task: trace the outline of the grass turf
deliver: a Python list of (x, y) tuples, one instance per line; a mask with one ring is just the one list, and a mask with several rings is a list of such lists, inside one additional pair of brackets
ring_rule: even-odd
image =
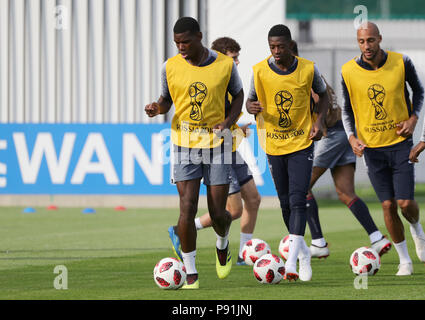
[[(261, 285), (254, 278), (251, 267), (234, 266), (228, 279), (220, 280), (216, 277), (214, 248), (215, 236), (212, 229), (198, 231), (197, 266), (200, 277), (200, 290), (189, 291), (185, 290), (169, 291), (159, 289), (154, 283), (152, 273), (155, 263), (164, 257), (173, 256), (167, 231), (168, 226), (177, 220), (178, 209), (130, 209), (126, 211), (115, 211), (111, 209), (99, 209), (93, 214), (83, 214), (80, 209), (61, 208), (54, 212), (39, 207), (35, 213), (22, 213), (22, 208), (0, 208), (0, 299), (73, 300), (91, 299), (123, 300), (289, 300), (293, 299), (332, 300), (350, 300), (425, 299), (425, 266), (417, 258), (408, 225), (405, 225), (409, 252), (414, 263), (414, 276), (396, 277), (398, 258), (394, 248), (382, 258), (382, 267), (376, 275), (368, 278), (367, 289), (355, 289), (353, 283), (355, 277), (350, 269), (348, 260), (353, 250), (370, 242), (367, 235), (346, 207), (337, 202), (319, 202), (322, 226), (326, 239), (330, 244), (331, 255), (325, 260), (312, 259), (313, 281), (289, 283), (284, 281), (276, 285)], [(262, 209), (259, 213), (254, 237), (266, 240), (276, 255), (280, 239), (287, 233), (278, 209)], [(56, 265), (65, 265), (68, 271), (68, 290), (56, 290), (53, 285), (56, 275), (53, 271)], [(239, 220), (232, 224), (230, 238), (234, 264), (239, 246)], [(379, 203), (371, 203), (369, 207), (377, 225), (383, 233), (387, 235)], [(305, 239), (310, 240), (308, 230)]]

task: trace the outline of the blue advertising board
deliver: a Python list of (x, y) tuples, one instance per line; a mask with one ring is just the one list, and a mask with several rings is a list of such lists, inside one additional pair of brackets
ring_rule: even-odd
[[(1, 124), (0, 129), (0, 194), (124, 194), (157, 195), (177, 195), (176, 187), (170, 181), (170, 144), (170, 124)], [(262, 195), (275, 195), (274, 185), (269, 172), (265, 155), (259, 146), (255, 132), (244, 142), (244, 154), (249, 159), (249, 163), (259, 190)], [(205, 193), (204, 186), (200, 192)]]

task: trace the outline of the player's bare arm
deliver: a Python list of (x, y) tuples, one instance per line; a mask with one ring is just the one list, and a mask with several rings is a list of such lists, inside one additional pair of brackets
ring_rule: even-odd
[(229, 129), (237, 120), (241, 112), (244, 98), (244, 94), (243, 89), (241, 89), (238, 94), (232, 97), (232, 101), (230, 107), (230, 111), (228, 115), (223, 122), (214, 126), (214, 129), (224, 130), (225, 129)]
[(413, 133), (415, 129), (417, 123), (418, 117), (415, 115), (411, 115), (409, 119), (398, 124), (397, 123), (397, 127), (400, 128), (397, 130), (397, 134), (403, 137), (410, 137)]
[(327, 93), (327, 91), (317, 95), (319, 96), (317, 107), (318, 114), (317, 119), (313, 125), (310, 134), (309, 138), (316, 141), (321, 139), (325, 130), (325, 121), (326, 115), (328, 111), (329, 105), (329, 97)]
[(263, 111), (263, 107), (262, 107), (260, 102), (255, 100), (247, 99), (246, 106), (247, 112), (254, 115), (258, 114), (258, 113)]
[(412, 148), (410, 152), (409, 159), (410, 161), (415, 163), (419, 162), (418, 158), (420, 154), (421, 154), (424, 149), (425, 151), (425, 142), (421, 141), (418, 144)]
[(145, 106), (145, 110), (146, 114), (150, 117), (154, 117), (158, 115), (159, 114), (163, 114), (167, 113), (170, 109), (172, 105), (172, 102), (160, 96), (160, 97), (157, 102), (153, 102)]

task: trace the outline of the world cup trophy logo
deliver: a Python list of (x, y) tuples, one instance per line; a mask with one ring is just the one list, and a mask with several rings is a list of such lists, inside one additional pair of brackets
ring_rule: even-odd
[(383, 86), (379, 84), (372, 84), (368, 89), (368, 96), (375, 110), (375, 118), (378, 120), (383, 120), (387, 117), (387, 113), (383, 107), (383, 102), (385, 98), (385, 90)]
[(200, 82), (196, 82), (191, 84), (189, 88), (190, 104), (192, 107), (190, 114), (190, 119), (194, 120), (195, 121), (199, 121), (203, 119), (202, 105), (207, 95), (207, 89), (206, 85)]
[(291, 93), (285, 90), (281, 91), (279, 91), (275, 96), (275, 103), (280, 116), (279, 119), (279, 126), (283, 128), (287, 128), (291, 126), (292, 122), (290, 117), (289, 114), (290, 109), (293, 103), (293, 97)]

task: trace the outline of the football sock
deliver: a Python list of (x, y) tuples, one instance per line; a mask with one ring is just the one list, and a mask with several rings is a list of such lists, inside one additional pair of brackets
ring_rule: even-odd
[(189, 274), (196, 274), (198, 273), (196, 269), (196, 250), (193, 251), (188, 253), (182, 252), (181, 252), (183, 260), (183, 262), (186, 268), (186, 273)]
[(325, 247), (327, 243), (326, 242), (324, 238), (322, 237), (323, 238), (316, 239), (312, 239), (311, 244), (317, 247)]
[(195, 224), (196, 230), (199, 230), (204, 228), (200, 221), (200, 218), (196, 218), (195, 220)]
[(369, 210), (367, 206), (360, 198), (357, 197), (351, 201), (348, 205), (348, 207), (366, 231), (368, 234), (372, 234), (374, 232), (378, 230), (370, 214)]
[(296, 267), (298, 255), (300, 251), (302, 245), (302, 241), (304, 241), (304, 237), (300, 235), (290, 234), (289, 237), (289, 243), (288, 258), (286, 263), (287, 265), (292, 267)]
[(252, 239), (253, 234), (251, 233), (242, 233), (241, 231), (240, 236), (240, 244), (239, 253), (239, 257), (242, 257), (242, 251), (244, 246), (246, 242)]
[(314, 239), (318, 239), (323, 238), (323, 234), (321, 228), (318, 211), (318, 206), (314, 196), (311, 196), (307, 198), (307, 221), (310, 231), (313, 240)]
[(222, 237), (217, 234), (216, 235), (217, 239), (216, 244), (217, 249), (222, 250), (226, 249), (228, 242), (228, 234), (224, 237)]
[(379, 231), (371, 232), (373, 233), (369, 234), (370, 242), (373, 243), (374, 243), (382, 239), (383, 237), (382, 233), (378, 230)]
[(418, 222), (414, 224), (411, 223), (410, 225), (411, 227), (410, 229), (413, 236), (419, 236), (423, 238), (425, 238), (425, 235), (421, 224), (418, 220)]
[(394, 246), (399, 256), (400, 262), (400, 264), (411, 263), (412, 263), (412, 261), (408, 253), (407, 247), (406, 240), (403, 241), (399, 243), (394, 243)]
[(300, 247), (299, 256), (300, 258), (309, 256), (310, 254), (310, 250), (305, 241), (304, 237), (303, 236)]

